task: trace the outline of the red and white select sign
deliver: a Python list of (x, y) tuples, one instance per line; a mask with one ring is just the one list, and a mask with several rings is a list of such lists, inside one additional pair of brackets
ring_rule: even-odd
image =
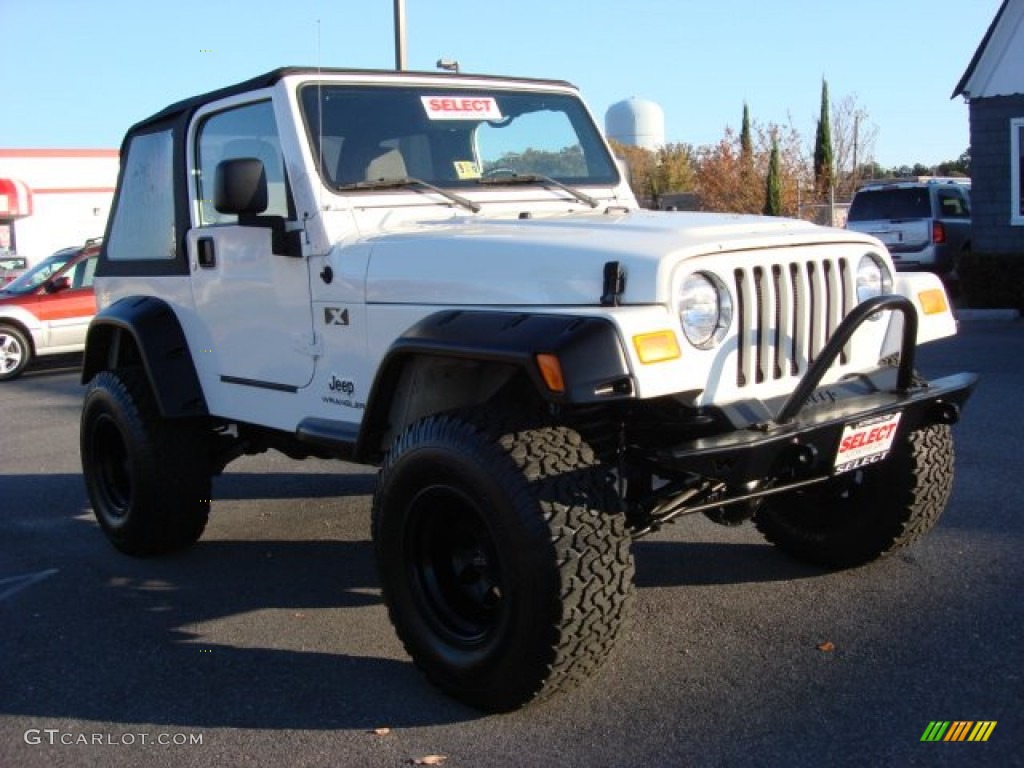
[(855, 424), (845, 425), (834, 464), (834, 475), (846, 472), (884, 460), (891, 449), (897, 430), (901, 414), (897, 412)]
[(468, 96), (422, 96), (421, 99), (428, 118), (432, 120), (500, 120), (502, 115), (494, 97)]

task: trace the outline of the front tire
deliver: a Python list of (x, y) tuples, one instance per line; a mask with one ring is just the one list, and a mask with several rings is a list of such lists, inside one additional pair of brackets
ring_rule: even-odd
[(830, 568), (844, 568), (862, 565), (890, 552), (911, 545), (932, 528), (945, 508), (952, 490), (954, 455), (951, 429), (945, 425), (935, 425), (914, 431), (897, 439), (890, 456), (879, 464), (838, 476), (824, 484), (766, 499), (756, 513), (755, 524), (769, 541), (797, 559)]
[(15, 327), (3, 324), (0, 328), (0, 381), (10, 380), (19, 377), (32, 359), (32, 348), (25, 334)]
[(502, 428), (492, 416), (478, 413), (431, 416), (409, 427), (396, 441), (383, 466), (373, 504), (373, 536), (385, 601), (398, 635), (416, 664), (434, 684), (455, 698), (484, 711), (507, 711), (575, 685), (594, 671), (610, 653), (625, 617), (632, 592), (633, 563), (629, 537), (607, 474), (578, 433), (565, 427), (513, 424)]
[(161, 418), (142, 370), (132, 368), (101, 372), (91, 381), (85, 393), (80, 436), (84, 478), (97, 521), (112, 544), (126, 554), (141, 556), (164, 553), (187, 547), (199, 539), (208, 521), (211, 491), (211, 482), (206, 437), (201, 421), (192, 419), (172, 420)]

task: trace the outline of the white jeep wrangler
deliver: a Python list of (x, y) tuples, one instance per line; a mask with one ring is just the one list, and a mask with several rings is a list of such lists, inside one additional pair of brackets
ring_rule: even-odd
[(83, 373), (82, 463), (96, 518), (116, 548), (137, 556), (187, 547), (201, 536), (210, 510), (211, 478), (238, 456), (274, 448), (292, 457), (333, 457), (381, 467), (372, 506), (372, 529), (383, 594), (396, 630), (415, 663), (444, 691), (483, 710), (508, 711), (584, 679), (605, 660), (629, 611), (633, 570), (630, 541), (681, 515), (700, 512), (725, 525), (752, 519), (769, 540), (795, 557), (833, 568), (859, 565), (915, 540), (935, 523), (951, 492), (953, 452), (950, 431), (976, 380), (965, 373), (926, 383), (914, 373), (915, 345), (955, 333), (955, 322), (936, 276), (895, 274), (885, 246), (870, 236), (784, 219), (640, 211), (601, 133), (573, 87), (562, 82), (416, 73), (284, 69), (173, 105), (130, 129), (123, 144), (118, 189), (97, 272), (98, 313), (89, 330)]

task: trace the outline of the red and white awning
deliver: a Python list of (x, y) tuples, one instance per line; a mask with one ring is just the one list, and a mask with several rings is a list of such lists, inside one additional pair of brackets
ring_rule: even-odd
[(0, 177), (0, 218), (18, 218), (30, 216), (33, 211), (32, 191), (27, 184), (17, 179)]

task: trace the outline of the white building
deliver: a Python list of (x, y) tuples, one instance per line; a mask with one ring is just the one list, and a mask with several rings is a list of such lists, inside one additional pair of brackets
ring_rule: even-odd
[(118, 149), (6, 149), (0, 148), (0, 251), (7, 249), (26, 257), (32, 266), (58, 249), (83, 243), (86, 239), (103, 235), (110, 209), (119, 167)]

